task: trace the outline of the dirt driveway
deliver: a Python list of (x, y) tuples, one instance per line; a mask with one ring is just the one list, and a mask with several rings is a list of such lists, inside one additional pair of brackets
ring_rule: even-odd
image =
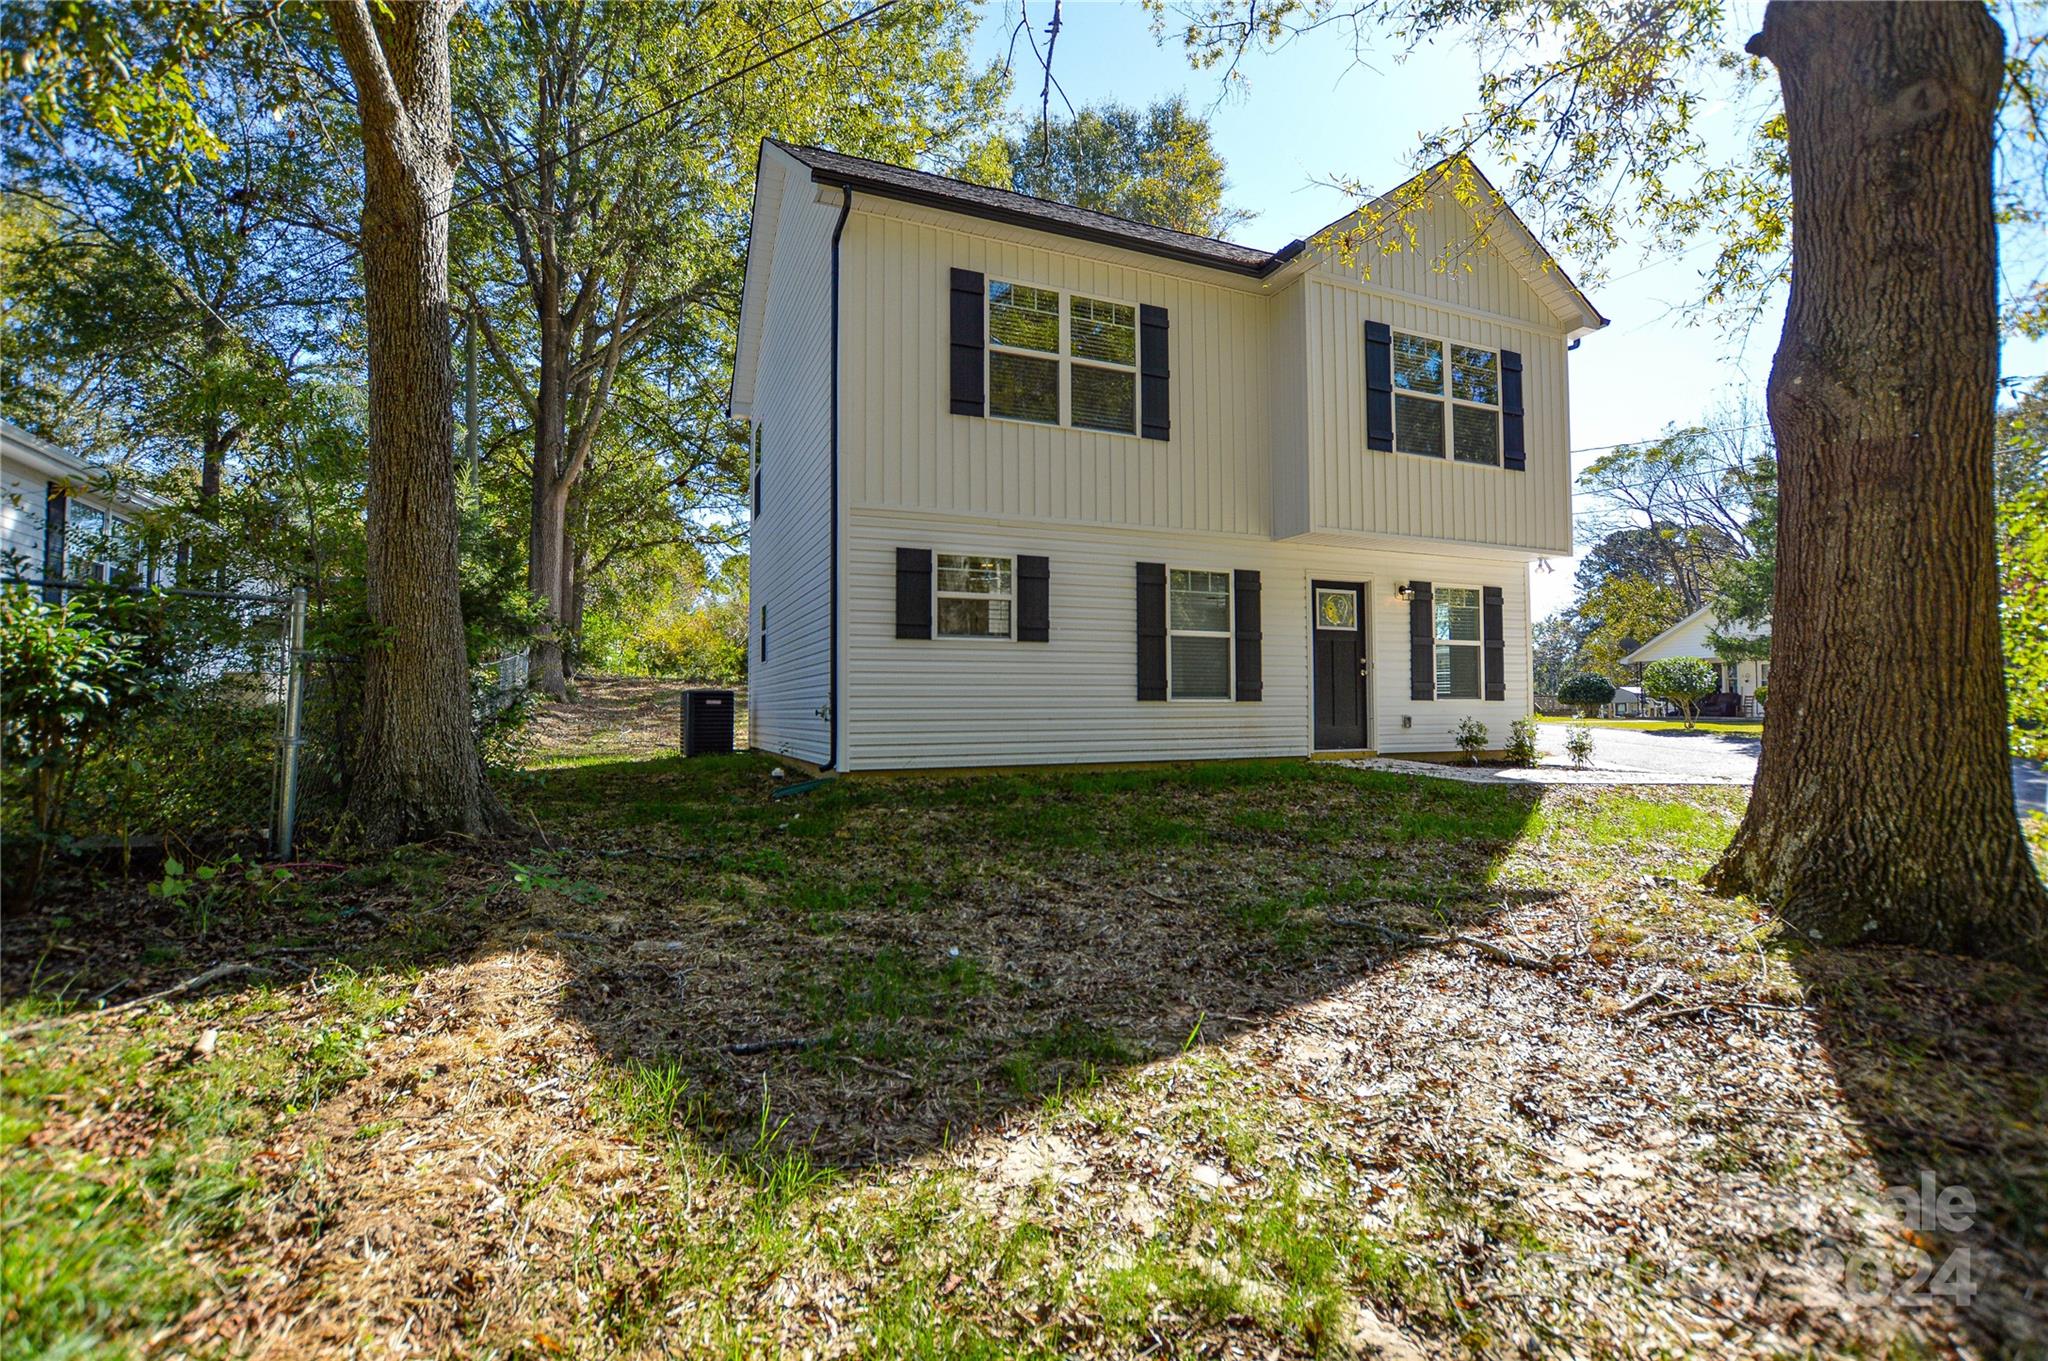
[[(531, 728), (535, 747), (555, 759), (600, 756), (651, 756), (673, 753), (680, 748), (680, 701), (687, 684), (676, 680), (632, 677), (578, 676), (574, 700), (566, 702), (541, 701)], [(746, 745), (744, 694), (741, 705), (734, 742), (742, 750)]]

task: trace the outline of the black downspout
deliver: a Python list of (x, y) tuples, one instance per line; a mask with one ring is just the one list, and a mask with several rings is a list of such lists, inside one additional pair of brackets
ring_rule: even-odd
[(842, 202), (831, 240), (830, 412), (829, 425), (830, 495), (830, 553), (829, 586), (830, 653), (828, 671), (828, 758), (822, 769), (832, 771), (837, 766), (841, 717), (840, 696), (840, 534), (839, 530), (840, 508), (840, 255), (841, 237), (853, 203), (852, 186), (841, 183)]

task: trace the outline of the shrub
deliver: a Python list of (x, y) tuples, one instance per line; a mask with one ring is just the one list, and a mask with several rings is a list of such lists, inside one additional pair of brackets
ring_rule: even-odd
[(1599, 707), (1612, 701), (1617, 689), (1605, 676), (1588, 672), (1569, 677), (1560, 687), (1557, 696), (1560, 702), (1576, 707), (1583, 717), (1592, 717)]
[(1693, 729), (1695, 720), (1694, 708), (1698, 700), (1714, 691), (1716, 678), (1713, 666), (1702, 657), (1665, 658), (1651, 663), (1644, 670), (1643, 689), (1647, 695), (1678, 705), (1681, 709), (1686, 729)]
[(1760, 707), (1767, 706), (1767, 684), (1760, 684), (1755, 687), (1754, 694), (1755, 701)]
[(33, 896), (52, 845), (64, 829), (80, 773), (132, 714), (148, 705), (166, 685), (173, 669), (156, 595), (137, 599), (112, 593), (75, 596), (68, 604), (52, 606), (23, 587), (0, 589), (0, 677), (0, 756), (4, 756), (9, 794), (25, 798), (29, 815), (26, 837), (12, 836), (5, 897), (10, 905), (25, 905)]
[(1473, 764), (1477, 765), (1479, 753), (1485, 749), (1489, 736), (1488, 726), (1475, 718), (1467, 717), (1460, 720), (1454, 731), (1454, 741), (1458, 748), (1465, 753)]
[(1590, 728), (1582, 725), (1572, 725), (1567, 730), (1564, 744), (1566, 753), (1576, 767), (1583, 769), (1591, 766), (1594, 744), (1593, 734)]
[(1510, 726), (1510, 734), (1504, 749), (1508, 759), (1517, 766), (1532, 767), (1538, 764), (1540, 757), (1536, 725), (1533, 719), (1524, 717), (1514, 720)]

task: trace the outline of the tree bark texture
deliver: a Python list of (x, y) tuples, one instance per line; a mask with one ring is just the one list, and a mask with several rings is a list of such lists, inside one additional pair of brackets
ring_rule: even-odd
[(1771, 709), (1755, 790), (1742, 825), (1708, 883), (1767, 901), (1802, 935), (1831, 942), (1888, 942), (2039, 962), (2048, 905), (2018, 828), (2010, 776), (1997, 600), (1992, 459), (1998, 351), (1992, 176), (1993, 119), (2001, 83), (2003, 33), (1981, 4), (1772, 2), (1751, 49), (1773, 61), (1783, 85), (1795, 212), (1791, 296), (1767, 394), (1780, 460), (1779, 551), (1772, 625)]
[(374, 14), (366, 0), (330, 0), (326, 12), (357, 87), (366, 165), (361, 230), (368, 342), (369, 452), (366, 591), (373, 637), (365, 651), (363, 724), (350, 793), (350, 808), (372, 842), (386, 843), (489, 830), (500, 814), (482, 776), (471, 724), (466, 646), (460, 599), (457, 498), (453, 461), (455, 384), (449, 331), (448, 216), (455, 166), (447, 28), (456, 0), (393, 5)]

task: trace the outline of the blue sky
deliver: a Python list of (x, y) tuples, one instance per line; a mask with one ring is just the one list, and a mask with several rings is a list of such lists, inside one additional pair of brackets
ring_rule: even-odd
[[(1370, 67), (1355, 64), (1347, 39), (1335, 29), (1313, 35), (1276, 54), (1247, 59), (1248, 90), (1222, 100), (1219, 75), (1190, 67), (1176, 34), (1160, 44), (1142, 7), (1103, 0), (1067, 0), (1053, 72), (1076, 105), (1112, 100), (1139, 105), (1180, 92), (1210, 119), (1216, 145), (1229, 167), (1231, 203), (1258, 214), (1232, 234), (1247, 243), (1273, 248), (1337, 219), (1352, 205), (1320, 181), (1345, 175), (1382, 188), (1404, 179), (1419, 135), (1455, 121), (1475, 104), (1477, 62), (1464, 48), (1438, 46), (1397, 62), (1391, 52), (1369, 54)], [(1685, 314), (1711, 249), (1653, 260), (1626, 246), (1606, 263), (1610, 278), (1587, 289), (1612, 325), (1585, 340), (1572, 359), (1572, 435), (1575, 472), (1607, 446), (1654, 435), (1670, 423), (1694, 423), (1744, 397), (1760, 401), (1782, 319), (1783, 298), (1774, 297), (1745, 335)], [(986, 9), (976, 41), (982, 56), (1002, 58), (1019, 14), (1016, 0), (996, 0)], [(1553, 560), (1554, 572), (1533, 577), (1538, 616), (1569, 604), (1572, 560)], [(1019, 37), (1013, 110), (1036, 117), (1040, 77), (1028, 45)], [(2005, 349), (2004, 373), (2032, 375), (2048, 369), (2048, 342), (2017, 342)], [(1730, 39), (1738, 45), (1755, 28), (1762, 6), (1737, 1), (1731, 14)], [(1027, 13), (1040, 34), (1051, 13), (1051, 0), (1033, 0)], [(1729, 111), (1715, 117), (1731, 134), (1739, 120)]]

